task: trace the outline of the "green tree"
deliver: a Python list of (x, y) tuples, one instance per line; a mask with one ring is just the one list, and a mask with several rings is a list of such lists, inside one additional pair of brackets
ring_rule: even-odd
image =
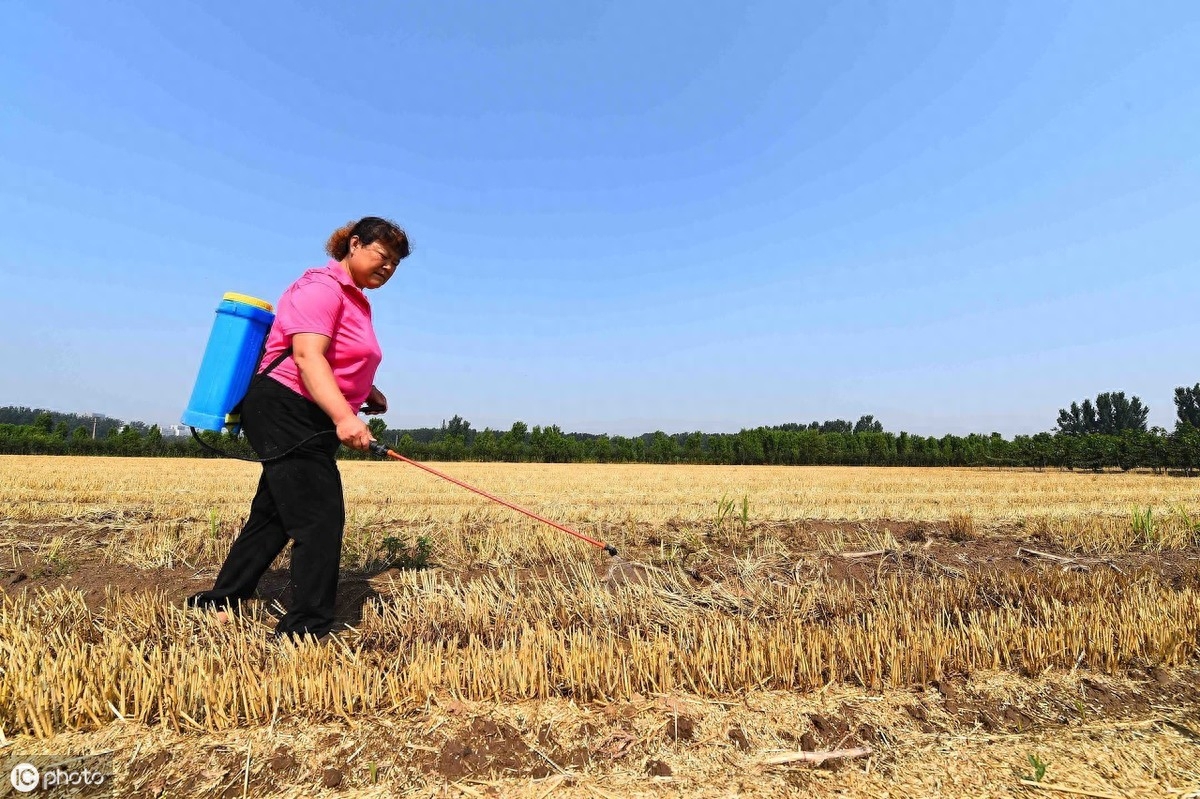
[(813, 465), (822, 463), (825, 456), (825, 444), (824, 437), (817, 430), (806, 429), (796, 433), (796, 464)]
[(472, 438), (472, 430), (469, 422), (456, 414), (451, 418), (449, 422), (443, 422), (442, 430), (446, 436), (460, 436), (464, 442)]
[(584, 457), (591, 461), (599, 463), (605, 463), (613, 459), (612, 450), (612, 443), (608, 434), (602, 434), (588, 440), (584, 447)]
[(496, 460), (499, 454), (499, 443), (496, 434), (490, 428), (487, 428), (476, 436), (471, 447), (471, 454), (474, 459), (482, 461), (492, 461)]
[(1054, 450), (1054, 437), (1049, 433), (1043, 432), (1035, 434), (1032, 438), (1032, 460), (1030, 465), (1037, 466), (1044, 469), (1052, 461)]
[(432, 453), (436, 459), (447, 461), (460, 461), (465, 459), (467, 454), (467, 447), (462, 435), (448, 435), (433, 445)]
[(163, 448), (163, 437), (160, 429), (156, 423), (149, 428), (145, 437), (145, 447), (147, 452), (151, 454), (159, 454)]
[(1174, 400), (1177, 411), (1177, 418), (1179, 422), (1188, 424), (1195, 428), (1200, 429), (1200, 382), (1192, 387), (1176, 387)]
[(1200, 464), (1200, 429), (1186, 422), (1180, 422), (1171, 436), (1170, 450), (1172, 465), (1176, 468), (1182, 469), (1189, 477)]
[(1106, 435), (1117, 435), (1126, 430), (1145, 431), (1149, 410), (1138, 397), (1126, 398), (1124, 392), (1104, 392), (1097, 396), (1095, 404), (1089, 399), (1085, 399), (1081, 405), (1072, 401), (1070, 408), (1060, 410), (1056, 426), (1057, 432), (1067, 435), (1084, 435), (1098, 433)]
[(1072, 402), (1068, 409), (1060, 409), (1055, 427), (1058, 434), (1065, 435), (1082, 435), (1086, 430), (1081, 408), (1077, 402)]
[(612, 447), (614, 452), (615, 458), (618, 462), (630, 463), (639, 461), (637, 444), (640, 443), (637, 439), (633, 439), (619, 435), (612, 438)]
[(1090, 400), (1084, 400), (1082, 407), (1076, 402), (1072, 402), (1069, 409), (1060, 409), (1056, 427), (1058, 433), (1065, 435), (1083, 435), (1095, 431), (1098, 426), (1095, 409)]
[(539, 446), (542, 461), (553, 463), (565, 463), (577, 460), (577, 447), (575, 441), (565, 436), (557, 425), (552, 425), (541, 430), (541, 436)]
[[(144, 443), (143, 438), (138, 429), (131, 425), (126, 425), (117, 437), (117, 444), (118, 454), (129, 456), (142, 454)], [(222, 442), (223, 445), (227, 442)]]
[(546, 456), (543, 431), (540, 425), (534, 425), (531, 430), (528, 439), (528, 448), (532, 458), (536, 461), (546, 461)]
[(673, 463), (677, 461), (677, 447), (673, 438), (669, 437), (662, 431), (656, 431), (653, 435), (647, 453), (649, 460), (655, 463)]
[(1149, 410), (1138, 397), (1126, 398), (1124, 392), (1106, 392), (1098, 395), (1096, 405), (1099, 428), (1098, 432), (1107, 435), (1114, 436), (1126, 431), (1146, 432)]
[(526, 439), (529, 427), (523, 422), (517, 421), (512, 424), (511, 429), (500, 437), (499, 448), (501, 457), (508, 462), (516, 462), (524, 459), (527, 451)]
[(765, 459), (765, 452), (761, 435), (759, 429), (742, 429), (736, 436), (733, 443), (735, 461), (739, 464), (748, 465), (755, 465), (762, 464)]
[(410, 434), (404, 433), (398, 440), (394, 449), (397, 453), (409, 458), (415, 458), (417, 455), (417, 443)]
[(1170, 439), (1165, 429), (1156, 425), (1149, 432), (1148, 450), (1146, 456), (1147, 460), (1143, 465), (1149, 465), (1156, 474), (1168, 468), (1170, 461)]
[(371, 436), (375, 439), (383, 443), (387, 429), (386, 422), (380, 418), (373, 418), (367, 423)]
[(732, 464), (734, 460), (734, 456), (733, 443), (730, 435), (721, 433), (708, 436), (709, 456), (710, 462), (718, 464)]
[(1117, 442), (1116, 453), (1117, 464), (1123, 471), (1127, 471), (1138, 466), (1148, 465), (1151, 461), (1152, 441), (1152, 433), (1134, 430), (1124, 430), (1120, 435), (1115, 437)]
[(883, 428), (882, 423), (874, 419), (873, 415), (863, 415), (855, 424), (853, 428), (853, 433), (857, 434), (862, 433), (883, 433)]

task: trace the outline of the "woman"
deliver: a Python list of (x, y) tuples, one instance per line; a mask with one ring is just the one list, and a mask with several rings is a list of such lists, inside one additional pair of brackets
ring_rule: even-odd
[(268, 337), (258, 373), (253, 377), (241, 410), (242, 427), (251, 446), (265, 462), (246, 524), (232, 546), (211, 590), (192, 595), (186, 603), (194, 607), (219, 607), (218, 618), (224, 620), (232, 603), (252, 596), (262, 575), (291, 538), (291, 607), (276, 627), (276, 636), (324, 636), (332, 629), (345, 515), (342, 485), (334, 456), (340, 444), (364, 451), (373, 439), (357, 410), (366, 401), (366, 413), (384, 413), (388, 400), (372, 383), (382, 356), (372, 327), (371, 308), (363, 290), (382, 288), (410, 251), (406, 233), (391, 221), (370, 216), (334, 231), (325, 248), (331, 259), (323, 268), (309, 269), (284, 292)]

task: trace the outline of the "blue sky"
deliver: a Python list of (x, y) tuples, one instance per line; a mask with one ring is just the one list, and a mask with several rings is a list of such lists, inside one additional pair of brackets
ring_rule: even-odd
[(1052, 428), (1058, 408), (1106, 390), (1125, 390), (1151, 405), (1151, 424), (1173, 425), (1172, 388), (1200, 381), (1196, 218), (1200, 207), (1200, 7), (1193, 3), (266, 3), (11, 2), (0, 9), (7, 40), (0, 56), (0, 402), (171, 424), (185, 408), (220, 294), (233, 290), (274, 300), (307, 267), (321, 264), (327, 233), (362, 214), (389, 215), (409, 230), (415, 252), (372, 301), (384, 359), (376, 382), (392, 402), (391, 427), (436, 425), (456, 412), (480, 429), (522, 421), (589, 432), (709, 431), (874, 413), (891, 431), (1029, 433)]

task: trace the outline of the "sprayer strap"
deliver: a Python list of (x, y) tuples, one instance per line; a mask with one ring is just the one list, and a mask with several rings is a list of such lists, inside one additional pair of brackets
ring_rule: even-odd
[[(271, 363), (261, 372), (256, 374), (265, 376), (277, 367), (288, 357), (293, 354), (293, 348), (289, 346)], [(231, 417), (236, 421), (240, 422), (241, 412), (245, 397), (245, 394), (231, 409), (227, 415), (227, 423)], [(197, 437), (197, 441), (200, 441), (201, 445), (207, 447), (207, 445)], [(262, 354), (260, 351), (259, 362), (261, 363)], [(265, 351), (265, 342), (263, 348)]]
[(271, 372), (277, 367), (293, 353), (293, 348), (289, 346), (271, 363), (261, 372), (259, 374), (265, 375)]

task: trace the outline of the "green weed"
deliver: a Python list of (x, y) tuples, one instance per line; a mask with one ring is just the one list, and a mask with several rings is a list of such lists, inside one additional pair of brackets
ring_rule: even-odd
[(1028, 757), (1029, 762), (1033, 769), (1033, 775), (1025, 775), (1025, 779), (1035, 782), (1040, 782), (1044, 777), (1046, 773), (1048, 764), (1044, 762), (1035, 754), (1030, 754)]
[(413, 544), (409, 545), (406, 540), (393, 536), (383, 538), (382, 545), (386, 553), (386, 563), (391, 566), (402, 569), (422, 570), (428, 568), (429, 562), (433, 547), (431, 539), (427, 536), (418, 536)]
[(1152, 507), (1148, 506), (1143, 510), (1135, 506), (1131, 512), (1131, 525), (1133, 532), (1139, 541), (1149, 544), (1158, 541), (1157, 526), (1153, 516)]

